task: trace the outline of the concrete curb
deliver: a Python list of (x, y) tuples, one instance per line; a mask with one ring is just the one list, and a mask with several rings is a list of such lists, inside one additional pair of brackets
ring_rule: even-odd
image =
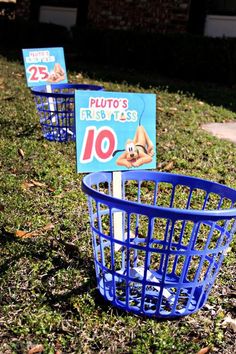
[(236, 143), (236, 122), (229, 122), (225, 123), (211, 123), (202, 125), (202, 129), (221, 139), (229, 140), (230, 141), (234, 143)]

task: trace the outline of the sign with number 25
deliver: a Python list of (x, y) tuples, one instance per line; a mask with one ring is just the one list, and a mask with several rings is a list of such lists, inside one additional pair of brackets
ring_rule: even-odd
[(63, 48), (40, 48), (36, 49), (22, 49), (23, 55), (26, 75), (27, 83), (29, 87), (36, 86), (44, 84), (63, 83), (67, 83), (67, 78), (65, 62), (64, 56), (64, 52)]

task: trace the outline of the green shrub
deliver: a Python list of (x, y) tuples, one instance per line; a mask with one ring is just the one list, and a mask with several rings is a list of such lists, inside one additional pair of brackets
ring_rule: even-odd
[(13, 20), (9, 20), (6, 18), (0, 18), (0, 42), (2, 47), (7, 48), (11, 48), (18, 49), (30, 47), (46, 47), (61, 46), (65, 46), (69, 43), (70, 39), (69, 32), (65, 27), (53, 24), (45, 23), (41, 23), (34, 21)]
[(236, 66), (234, 65), (236, 56), (236, 39), (216, 38), (212, 38), (188, 34), (160, 34), (114, 30), (100, 30), (89, 28), (73, 28), (73, 50), (78, 52), (81, 59), (104, 63), (118, 65), (124, 67), (143, 68), (147, 68), (157, 73), (190, 80), (198, 80), (218, 82), (230, 84), (235, 83), (236, 77)]

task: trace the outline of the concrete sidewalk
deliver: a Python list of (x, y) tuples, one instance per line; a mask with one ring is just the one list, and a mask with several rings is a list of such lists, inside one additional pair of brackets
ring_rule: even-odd
[(236, 122), (229, 122), (227, 123), (211, 123), (202, 125), (202, 128), (215, 136), (219, 138), (229, 140), (233, 142), (234, 143), (236, 143)]

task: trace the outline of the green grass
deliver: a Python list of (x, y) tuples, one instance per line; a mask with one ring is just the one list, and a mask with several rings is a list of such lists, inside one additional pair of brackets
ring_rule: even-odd
[[(81, 180), (83, 176), (75, 173), (75, 143), (64, 144), (49, 142), (43, 139), (33, 99), (25, 83), (24, 70), (21, 63), (0, 57), (0, 246), (0, 353), (25, 353), (30, 346), (40, 344), (44, 345), (44, 353), (54, 353), (58, 351), (64, 353), (187, 353), (197, 353), (201, 348), (210, 346), (212, 352), (228, 354), (234, 351), (234, 337), (231, 329), (222, 325), (224, 317), (229, 313), (233, 318), (235, 259), (235, 242), (233, 243), (207, 302), (208, 306), (200, 310), (196, 314), (173, 321), (161, 321), (139, 317), (119, 311), (103, 300), (97, 292), (86, 199), (81, 190)], [(202, 177), (236, 188), (236, 149), (232, 143), (215, 138), (201, 129), (203, 123), (236, 120), (236, 90), (211, 84), (187, 83), (144, 75), (137, 72), (94, 67), (80, 63), (81, 76), (73, 67), (69, 68), (69, 82), (98, 83), (104, 85), (106, 90), (153, 93), (157, 94), (157, 155), (158, 170), (163, 170)], [(34, 237), (24, 238), (16, 237), (17, 230), (36, 233)], [(25, 153), (23, 158), (19, 152), (20, 148)]]

